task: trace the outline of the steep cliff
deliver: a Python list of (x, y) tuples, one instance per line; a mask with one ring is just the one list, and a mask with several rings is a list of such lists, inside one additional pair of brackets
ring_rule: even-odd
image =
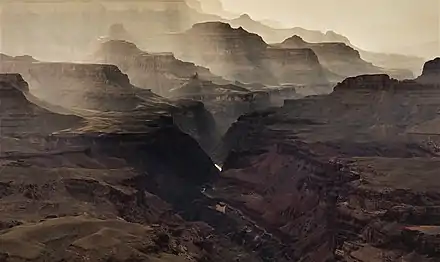
[(260, 36), (248, 32), (242, 28), (233, 28), (228, 24), (217, 22), (210, 22), (197, 24), (180, 36), (181, 41), (174, 41), (178, 43), (174, 48), (175, 54), (185, 60), (191, 61), (209, 68), (216, 74), (232, 80), (237, 80), (246, 83), (251, 83), (256, 82), (271, 85), (278, 85), (282, 83), (298, 83), (306, 85), (319, 83), (320, 84), (326, 84), (327, 80), (322, 68), (315, 56), (311, 50), (290, 50), (288, 51), (269, 47)]
[(417, 81), (422, 83), (429, 84), (440, 85), (440, 58), (436, 58), (426, 63), (425, 64), (423, 68), (422, 74), (421, 76), (417, 78)]
[[(440, 221), (437, 214), (440, 198), (437, 193), (440, 187), (434, 171), (439, 168), (439, 155), (438, 108), (440, 104), (440, 91), (437, 84), (421, 84), (415, 81), (397, 81), (385, 75), (367, 75), (347, 79), (336, 86), (333, 93), (327, 96), (315, 96), (297, 100), (287, 100), (282, 108), (250, 114), (242, 117), (229, 130), (225, 139), (229, 154), (224, 163), (221, 176), (210, 193), (227, 204), (227, 208), (243, 210), (243, 214), (265, 228), (273, 239), (280, 240), (291, 249), (288, 254), (293, 261), (399, 261), (437, 261), (439, 256), (438, 227)], [(251, 231), (247, 231), (247, 240), (253, 237)]]
[[(61, 113), (68, 113), (90, 118), (99, 123), (107, 121), (113, 124), (105, 127), (114, 131), (122, 129), (129, 125), (138, 130), (149, 127), (148, 119), (158, 119), (165, 116), (170, 117), (170, 121), (179, 123), (178, 127), (195, 138), (208, 153), (216, 144), (219, 137), (213, 117), (204, 107), (201, 103), (194, 101), (171, 101), (155, 94), (148, 90), (139, 88), (131, 84), (128, 76), (124, 74), (115, 65), (101, 64), (85, 64), (63, 63), (2, 61), (0, 67), (0, 71), (7, 72), (21, 73), (24, 79), (28, 81), (30, 86), (30, 96), (35, 97), (39, 105)], [(146, 121), (140, 121), (143, 117)]]
[(326, 77), (326, 71), (321, 65), (315, 52), (311, 49), (306, 48), (302, 49), (296, 49), (278, 48), (270, 47), (265, 51), (262, 63), (272, 72), (279, 83), (283, 84), (288, 83), (288, 84), (307, 85), (313, 86), (314, 85), (325, 85), (329, 83)]
[(286, 39), (281, 44), (275, 45), (277, 46), (287, 48), (310, 48), (315, 52), (323, 66), (327, 68), (334, 73), (341, 76), (341, 80), (346, 77), (355, 76), (363, 74), (372, 74), (385, 73), (389, 74), (393, 77), (400, 79), (408, 79), (413, 78), (413, 74), (407, 70), (388, 70), (375, 66), (372, 64), (363, 60), (360, 55), (359, 51), (344, 43), (331, 42), (327, 43), (308, 43), (298, 36), (296, 35)]
[(1, 126), (0, 133), (4, 136), (25, 136), (28, 134), (49, 134), (57, 130), (65, 129), (79, 125), (81, 121), (80, 117), (72, 116), (61, 116), (40, 107), (28, 101), (25, 95), (29, 93), (28, 85), (19, 74), (0, 74), (0, 97), (1, 101), (0, 105), (1, 111), (0, 120)]

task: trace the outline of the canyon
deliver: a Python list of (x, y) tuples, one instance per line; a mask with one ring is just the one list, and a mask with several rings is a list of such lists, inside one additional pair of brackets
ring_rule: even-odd
[(225, 261), (242, 262), (435, 262), (440, 261), (440, 183), (437, 177), (440, 166), (440, 57), (426, 62), (416, 57), (368, 52), (355, 47), (348, 38), (333, 31), (322, 32), (298, 28), (275, 29), (245, 14), (236, 15), (223, 10), (219, 1), (128, 1), (110, 1), (37, 5), (14, 2), (4, 4), (11, 10), (0, 18), (7, 39), (0, 55), (0, 262), (221, 262)]
[[(439, 203), (438, 185), (435, 172), (438, 168), (438, 130), (439, 82), (429, 82), (414, 80), (397, 81), (386, 75), (364, 75), (346, 79), (336, 86), (330, 95), (309, 97), (297, 100), (287, 100), (281, 108), (242, 116), (231, 128), (225, 137), (226, 156), (220, 180), (214, 187), (212, 194), (231, 206), (242, 210), (254, 220), (271, 229), (273, 234), (290, 246), (292, 261), (438, 261), (439, 253), (437, 208)], [(434, 76), (438, 69), (438, 60), (426, 63), (421, 79)]]
[[(146, 102), (142, 110), (123, 107), (118, 107), (87, 114), (73, 106), (57, 113), (34, 91), (45, 87), (52, 92), (57, 91), (38, 69), (42, 67), (55, 77), (58, 69), (62, 78), (74, 77), (95, 82), (95, 91), (117, 88), (125, 89), (134, 88), (126, 76), (115, 67), (110, 65), (42, 63), (29, 58), (4, 57), (18, 69), (27, 64), (22, 76), (15, 73), (0, 73), (2, 138), (1, 173), (0, 257), (5, 261), (51, 261), (56, 258), (66, 261), (85, 261), (91, 259), (109, 261), (311, 261), (438, 261), (438, 186), (436, 180), (439, 136), (437, 131), (439, 95), (438, 60), (427, 62), (420, 77), (414, 80), (397, 81), (386, 75), (364, 75), (348, 78), (337, 85), (332, 93), (285, 101), (282, 107), (256, 109), (240, 117), (227, 132), (215, 156), (222, 169), (220, 173), (201, 145), (181, 124), (189, 125), (190, 121), (179, 119), (170, 107), (162, 107), (166, 99), (154, 94), (160, 103)], [(183, 100), (176, 112), (190, 110)], [(193, 77), (191, 85), (203, 84), (203, 80)], [(39, 71), (40, 86), (32, 85)], [(74, 85), (73, 89), (87, 91), (84, 86)], [(108, 104), (115, 103), (110, 96)], [(78, 107), (88, 107), (86, 102)]]

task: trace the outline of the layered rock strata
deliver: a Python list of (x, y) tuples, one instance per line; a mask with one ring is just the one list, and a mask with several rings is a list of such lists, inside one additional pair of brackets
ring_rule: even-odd
[[(439, 186), (434, 172), (439, 168), (438, 129), (438, 108), (440, 104), (440, 91), (436, 84), (421, 84), (415, 81), (396, 81), (385, 75), (366, 75), (347, 79), (335, 87), (334, 92), (327, 96), (317, 96), (287, 101), (282, 108), (254, 113), (241, 117), (226, 134), (225, 143), (229, 153), (224, 162), (222, 174), (210, 193), (232, 209), (242, 210), (245, 215), (267, 230), (273, 239), (277, 239), (287, 246), (287, 255), (294, 261), (437, 261), (439, 256), (438, 227), (440, 223), (436, 211), (440, 199), (437, 193)], [(245, 235), (250, 242), (255, 236), (250, 230)]]

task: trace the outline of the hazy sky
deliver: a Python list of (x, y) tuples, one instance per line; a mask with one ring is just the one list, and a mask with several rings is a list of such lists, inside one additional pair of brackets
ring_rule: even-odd
[(440, 10), (440, 0), (222, 0), (224, 8), (232, 12), (241, 13), (245, 12), (255, 19), (270, 19), (279, 21), (288, 26), (300, 26), (308, 29), (333, 30), (349, 37), (354, 44), (360, 47), (377, 51), (391, 49), (397, 42), (401, 45), (412, 45), (415, 41), (424, 42), (439, 40), (440, 36), (439, 14)]

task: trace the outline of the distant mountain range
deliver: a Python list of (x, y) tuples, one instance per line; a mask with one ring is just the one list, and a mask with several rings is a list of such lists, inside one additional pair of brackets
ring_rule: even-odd
[[(414, 56), (400, 55), (391, 55), (364, 51), (353, 45), (347, 37), (332, 31), (324, 32), (297, 27), (293, 28), (274, 28), (273, 21), (256, 21), (246, 14), (230, 19), (234, 15), (224, 10), (218, 0), (201, 1), (195, 0), (185, 0), (173, 1), (157, 0), (155, 1), (128, 1), (125, 10), (113, 5), (114, 1), (106, 1), (88, 2), (83, 5), (75, 5), (79, 12), (69, 12), (69, 10), (58, 5), (49, 10), (41, 11), (41, 5), (36, 8), (29, 7), (23, 10), (13, 4), (8, 6), (8, 11), (1, 16), (2, 32), (2, 51), (15, 55), (29, 54), (47, 60), (74, 60), (90, 49), (90, 44), (100, 36), (106, 34), (109, 27), (117, 23), (123, 24), (132, 37), (132, 41), (145, 50), (150, 50), (151, 43), (163, 35), (183, 32), (189, 29), (196, 23), (211, 22), (217, 21), (230, 24), (234, 28), (241, 27), (249, 32), (257, 34), (263, 38), (266, 43), (280, 43), (296, 34), (305, 41), (311, 43), (329, 42), (334, 43), (343, 43), (359, 51), (363, 59), (377, 66), (390, 69), (409, 69), (416, 75), (420, 74), (420, 69), (423, 64), (423, 60)], [(435, 43), (427, 43), (427, 50), (435, 49)], [(409, 53), (415, 53), (423, 47), (414, 47), (407, 50), (417, 50)], [(30, 32), (25, 34), (16, 34), (16, 32)], [(66, 52), (66, 46), (70, 46), (69, 52)], [(59, 30), (68, 26), (69, 30)], [(49, 30), (39, 30), (45, 27)], [(135, 8), (138, 4), (142, 8)], [(150, 51), (161, 51), (153, 49)], [(34, 34), (38, 31), (38, 35)]]

